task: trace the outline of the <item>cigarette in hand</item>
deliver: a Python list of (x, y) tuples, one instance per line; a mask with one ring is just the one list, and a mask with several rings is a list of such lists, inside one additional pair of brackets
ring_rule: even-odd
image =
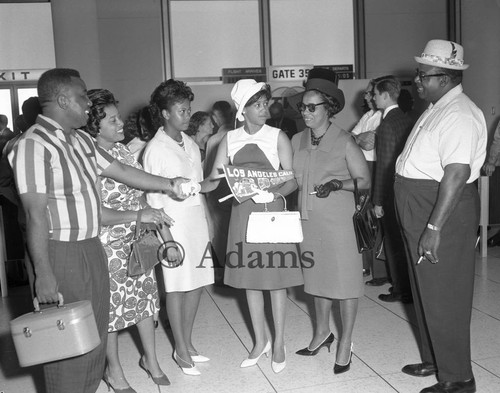
[(317, 191), (312, 191), (314, 192), (309, 192), (309, 195), (313, 195), (317, 194)]
[(416, 265), (419, 265), (425, 258), (426, 257), (422, 255), (421, 257), (420, 255), (420, 257), (416, 263)]

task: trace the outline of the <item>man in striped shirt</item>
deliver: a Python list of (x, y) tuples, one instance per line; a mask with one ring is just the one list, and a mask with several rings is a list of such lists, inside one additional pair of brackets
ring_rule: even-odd
[(187, 180), (181, 178), (167, 179), (149, 174), (116, 161), (104, 150), (98, 147), (94, 140), (79, 128), (86, 125), (91, 102), (88, 98), (85, 84), (76, 70), (55, 68), (46, 72), (38, 80), (38, 93), (43, 115), (39, 115), (36, 123), (20, 139), (9, 156), (27, 219), (27, 237), (28, 249), (34, 264), (36, 295), (40, 303), (58, 302), (58, 293), (62, 294), (66, 303), (82, 300), (91, 300), (102, 344), (85, 355), (46, 364), (44, 368), (47, 392), (95, 392), (103, 375), (109, 310), (109, 285), (106, 255), (98, 237), (101, 217), (100, 191), (98, 186), (98, 175), (109, 177), (138, 189), (162, 191), (181, 200), (188, 196), (182, 193), (180, 185)]

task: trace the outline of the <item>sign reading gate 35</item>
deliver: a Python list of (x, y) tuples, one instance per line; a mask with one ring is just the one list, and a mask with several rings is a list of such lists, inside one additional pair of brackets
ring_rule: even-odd
[[(310, 69), (314, 67), (313, 65), (297, 65), (295, 66), (272, 66), (268, 67), (268, 82), (294, 81), (298, 81), (300, 82), (306, 80)], [(327, 68), (336, 72), (337, 79), (353, 79), (354, 74), (353, 71), (353, 65), (348, 64), (346, 65), (319, 65), (316, 67)]]
[(272, 66), (268, 67), (268, 82), (275, 81), (273, 82), (286, 81), (301, 81), (307, 79), (308, 74), (310, 69), (314, 67), (313, 65), (297, 65), (295, 66)]

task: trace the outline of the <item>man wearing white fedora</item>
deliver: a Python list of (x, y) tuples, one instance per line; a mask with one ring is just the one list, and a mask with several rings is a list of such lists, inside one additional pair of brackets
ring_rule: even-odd
[(416, 123), (396, 164), (395, 194), (397, 211), (407, 248), (410, 277), (418, 325), (421, 363), (407, 365), (401, 370), (409, 375), (422, 377), (437, 374), (439, 383), (421, 390), (421, 393), (454, 393), (477, 392), (471, 366), (470, 341), (470, 327), (474, 281), (475, 249), (479, 216), (479, 196), (473, 183), (478, 177), (486, 154), (487, 130), (483, 112), (462, 92), (462, 71), (469, 67), (463, 60), (463, 47), (456, 43), (443, 40), (430, 40), (421, 56), (415, 58), (419, 66), (414, 80), (419, 96), (430, 104)]

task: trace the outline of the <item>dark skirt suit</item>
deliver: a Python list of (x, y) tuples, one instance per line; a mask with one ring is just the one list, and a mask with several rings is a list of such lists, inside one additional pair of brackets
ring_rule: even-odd
[(292, 138), (293, 155), (293, 168), (298, 182), (299, 196), (299, 209), (301, 213), (304, 236), (304, 240), (301, 246), (301, 254), (312, 260), (303, 262), (304, 288), (306, 293), (316, 296), (335, 299), (359, 298), (364, 295), (362, 256), (358, 253), (352, 219), (355, 209), (353, 192), (341, 190), (332, 193), (326, 198), (319, 198), (308, 194), (314, 190), (314, 185), (319, 185), (333, 179), (344, 180), (350, 179), (346, 158), (346, 146), (352, 135), (332, 124), (318, 146), (311, 145), (310, 131), (308, 128)]

